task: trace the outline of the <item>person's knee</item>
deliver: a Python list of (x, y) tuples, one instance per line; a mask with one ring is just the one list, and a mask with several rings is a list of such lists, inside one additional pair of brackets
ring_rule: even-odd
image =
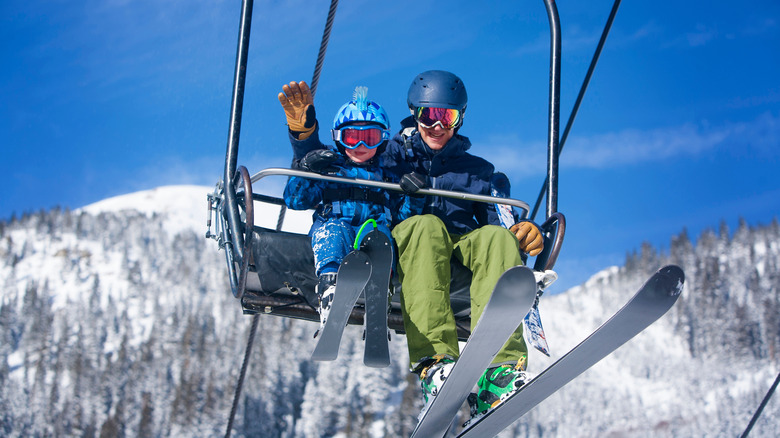
[(405, 220), (393, 229), (392, 233), (398, 248), (399, 256), (402, 260), (410, 247), (413, 249), (411, 253), (415, 258), (421, 254), (440, 254), (444, 257), (450, 257), (452, 250), (452, 242), (444, 224), (439, 218), (434, 215), (419, 215)]
[(513, 234), (508, 230), (500, 226), (492, 225), (486, 225), (471, 233), (466, 241), (461, 242), (461, 246), (467, 245), (469, 249), (470, 257), (481, 259), (494, 256), (506, 259), (506, 261), (512, 264), (521, 264), (519, 249), (519, 243)]
[(446, 234), (446, 227), (442, 220), (436, 216), (431, 214), (426, 214), (424, 215), (417, 215), (403, 221), (399, 226), (404, 226), (408, 231), (408, 232), (418, 236), (433, 236), (431, 235), (439, 236), (442, 232)]
[(492, 225), (485, 225), (478, 230), (479, 238), (490, 242), (511, 244), (517, 246), (517, 240), (511, 232), (502, 226)]
[(349, 232), (350, 226), (343, 221), (339, 219), (330, 219), (324, 223), (322, 226), (330, 230), (341, 232)]

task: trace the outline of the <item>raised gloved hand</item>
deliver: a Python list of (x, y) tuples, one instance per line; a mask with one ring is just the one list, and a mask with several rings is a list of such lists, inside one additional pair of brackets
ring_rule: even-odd
[(340, 155), (333, 151), (328, 149), (319, 149), (308, 152), (298, 163), (298, 166), (301, 170), (305, 170), (321, 174), (325, 174), (338, 172), (337, 164), (343, 164), (343, 159)]
[(421, 174), (417, 172), (411, 172), (403, 175), (400, 181), (400, 186), (404, 192), (409, 193), (414, 193), (421, 189), (429, 187), (428, 180), (426, 176)]
[(303, 140), (309, 137), (313, 132), (316, 126), (316, 115), (313, 103), (313, 97), (307, 84), (303, 81), (297, 83), (293, 81), (288, 85), (283, 85), (283, 91), (278, 94), (278, 98), (285, 112), (289, 129), (295, 136), (299, 140)]
[(532, 222), (528, 221), (522, 221), (513, 225), (510, 230), (515, 236), (518, 239), (520, 250), (532, 256), (535, 256), (541, 253), (544, 247), (544, 243), (540, 229)]

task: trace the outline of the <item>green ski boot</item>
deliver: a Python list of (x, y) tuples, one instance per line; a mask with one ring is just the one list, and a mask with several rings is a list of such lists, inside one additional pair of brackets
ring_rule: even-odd
[(484, 415), (518, 390), (526, 383), (531, 380), (530, 374), (523, 370), (521, 366), (514, 367), (510, 365), (502, 365), (487, 369), (478, 382), (478, 392), (470, 394), (468, 398), (471, 414), (471, 420), (465, 425), (467, 426), (471, 421)]

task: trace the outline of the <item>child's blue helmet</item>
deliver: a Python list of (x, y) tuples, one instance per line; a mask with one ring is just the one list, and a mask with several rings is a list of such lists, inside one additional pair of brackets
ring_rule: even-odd
[(360, 86), (355, 89), (353, 100), (343, 105), (338, 111), (334, 119), (332, 129), (336, 130), (347, 124), (357, 122), (372, 122), (380, 125), (387, 131), (390, 127), (389, 118), (384, 108), (376, 102), (367, 99), (367, 87)]

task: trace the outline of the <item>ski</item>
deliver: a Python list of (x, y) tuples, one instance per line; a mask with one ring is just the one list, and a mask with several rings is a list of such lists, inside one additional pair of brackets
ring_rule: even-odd
[(319, 334), (319, 339), (312, 354), (312, 360), (321, 361), (331, 361), (337, 358), (342, 335), (354, 306), (370, 277), (372, 270), (372, 265), (367, 254), (360, 251), (354, 251), (345, 256), (339, 268), (333, 302), (330, 312), (323, 328)]
[(417, 426), (412, 434), (412, 438), (439, 438), (445, 436), (456, 414), (481, 375), (489, 366), (494, 357), (504, 345), (506, 341), (522, 322), (524, 317), (533, 303), (536, 295), (537, 289), (533, 271), (526, 267), (518, 266), (509, 269), (500, 277), (489, 300), (478, 322), (461, 353), (460, 357), (427, 410), (423, 412)]
[(634, 297), (593, 333), (506, 400), (480, 418), (473, 420), (469, 426), (459, 434), (457, 438), (481, 438), (495, 436), (545, 399), (642, 331), (666, 313), (673, 305), (681, 294), (684, 282), (684, 273), (678, 266), (670, 265), (659, 270), (641, 287)]
[(368, 282), (365, 286), (365, 345), (363, 362), (366, 366), (380, 368), (386, 367), (390, 365), (388, 338), (388, 323), (389, 287), (392, 270), (393, 256), (392, 245), (388, 237), (377, 228), (367, 234), (361, 245), (361, 250), (367, 254), (371, 261), (372, 269)]

